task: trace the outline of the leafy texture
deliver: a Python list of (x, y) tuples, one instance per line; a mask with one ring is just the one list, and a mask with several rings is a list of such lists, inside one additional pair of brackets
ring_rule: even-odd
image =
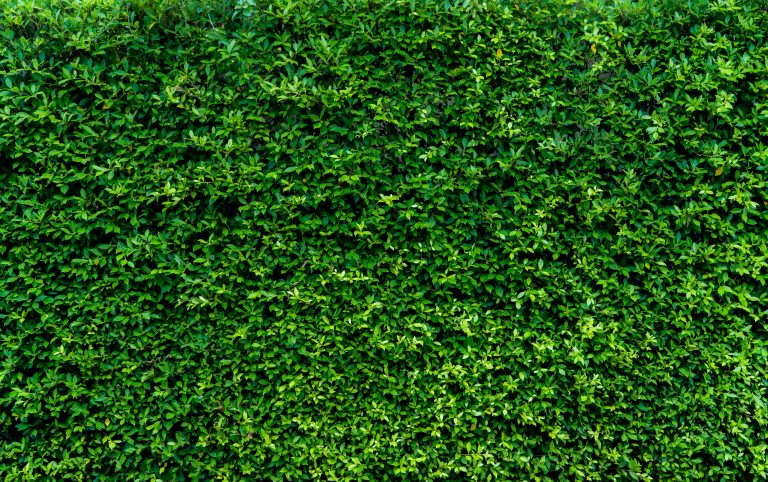
[(762, 1), (584, 2), (238, 0), (234, 2), (10, 2), (0, 10), (0, 472), (5, 481), (49, 480), (754, 480), (766, 478), (768, 210), (768, 14)]

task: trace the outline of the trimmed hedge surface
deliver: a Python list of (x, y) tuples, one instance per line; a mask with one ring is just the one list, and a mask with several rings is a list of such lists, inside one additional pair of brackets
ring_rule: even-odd
[(767, 478), (768, 260), (768, 12), (761, 1), (660, 2), (332, 1), (121, 2), (7, 3), (0, 11), (0, 475), (4, 481), (52, 480), (169, 481), (204, 480), (753, 480)]

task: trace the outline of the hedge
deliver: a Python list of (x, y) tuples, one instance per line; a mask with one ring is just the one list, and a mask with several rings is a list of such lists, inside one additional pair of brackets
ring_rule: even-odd
[(756, 0), (665, 1), (295, 0), (183, 1), (7, 1), (0, 12), (0, 481), (514, 480), (755, 480), (768, 478), (768, 325), (768, 7)]

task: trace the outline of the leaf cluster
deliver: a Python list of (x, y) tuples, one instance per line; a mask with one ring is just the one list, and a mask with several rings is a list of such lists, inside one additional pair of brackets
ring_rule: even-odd
[(1, 480), (228, 480), (757, 480), (766, 478), (768, 262), (768, 12), (759, 0), (652, 1), (306, 0), (183, 2), (81, 0), (77, 2), (9, 2), (0, 8), (0, 474)]

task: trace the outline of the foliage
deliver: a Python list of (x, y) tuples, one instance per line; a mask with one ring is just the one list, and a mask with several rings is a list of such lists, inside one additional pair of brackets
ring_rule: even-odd
[(768, 219), (768, 13), (760, 1), (658, 2), (323, 0), (176, 2), (171, 1), (8, 2), (0, 12), (0, 468), (5, 481), (50, 480), (754, 480), (768, 477), (766, 450)]

